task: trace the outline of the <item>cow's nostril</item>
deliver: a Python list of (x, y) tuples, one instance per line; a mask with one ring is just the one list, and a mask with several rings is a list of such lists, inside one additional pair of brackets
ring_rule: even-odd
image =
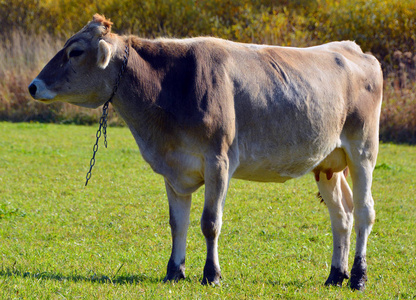
[(32, 97), (35, 97), (37, 89), (37, 86), (36, 85), (32, 83), (32, 84), (29, 85), (29, 91)]

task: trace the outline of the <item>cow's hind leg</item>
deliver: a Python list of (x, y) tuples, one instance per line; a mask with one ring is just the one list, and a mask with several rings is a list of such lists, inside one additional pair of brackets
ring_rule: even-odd
[(329, 211), (331, 222), (333, 238), (333, 252), (330, 275), (324, 285), (331, 285), (342, 286), (343, 279), (348, 279), (348, 257), (350, 245), (350, 238), (353, 221), (352, 208), (353, 210), (352, 194), (345, 177), (342, 172), (338, 172), (329, 177), (322, 173), (317, 182), (320, 194), (327, 206)]
[(351, 176), (353, 183), (353, 193), (354, 213), (356, 237), (356, 249), (354, 262), (351, 272), (350, 287), (353, 289), (360, 290), (364, 289), (367, 278), (366, 250), (368, 237), (371, 231), (375, 218), (374, 202), (371, 193), (372, 175), (375, 162), (376, 151), (371, 155), (367, 153), (366, 158), (363, 154), (366, 152), (362, 150), (359, 154), (358, 151), (355, 156), (361, 158), (348, 162), (351, 172)]
[(218, 239), (220, 234), (222, 223), (222, 218), (223, 208), (228, 187), (229, 179), (229, 161), (227, 157), (217, 157), (206, 161), (205, 170), (205, 200), (203, 212), (201, 220), (201, 228), (206, 240), (207, 254), (203, 277), (202, 284), (220, 284), (221, 273), (218, 256)]
[(187, 231), (189, 226), (189, 222), (191, 202), (191, 195), (178, 195), (165, 180), (165, 183), (169, 204), (170, 222), (172, 238), (172, 250), (170, 259), (167, 268), (167, 274), (164, 280), (165, 282), (173, 280), (177, 281), (185, 278), (185, 261), (186, 243)]

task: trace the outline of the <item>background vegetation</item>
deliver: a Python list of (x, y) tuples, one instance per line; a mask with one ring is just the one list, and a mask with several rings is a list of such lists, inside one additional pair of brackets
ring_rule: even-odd
[[(69, 0), (0, 0), (0, 58), (0, 120), (25, 121), (30, 120), (79, 123), (91, 123), (96, 121), (98, 112), (80, 109), (61, 104), (47, 106), (31, 101), (26, 89), (28, 84), (63, 44), (66, 39), (85, 25), (96, 12), (104, 14), (114, 22), (114, 30), (119, 33), (133, 33), (143, 37), (173, 36), (180, 37), (211, 35), (242, 42), (262, 43), (292, 46), (308, 46), (335, 40), (355, 40), (364, 50), (372, 53), (381, 61), (385, 77), (385, 99), (382, 112), (381, 135), (383, 140), (411, 143), (416, 143), (416, 2), (412, 0), (266, 0), (262, 1), (232, 0), (151, 0), (144, 1), (122, 0), (99, 0), (91, 1)], [(120, 120), (114, 119), (113, 123), (121, 124)]]
[[(328, 288), (323, 285), (330, 271), (332, 248), (332, 235), (327, 207), (316, 198), (317, 188), (312, 175), (280, 184), (266, 184), (235, 180), (231, 181), (224, 212), (224, 223), (219, 243), (219, 254), (223, 278), (221, 286), (213, 288), (200, 285), (206, 249), (199, 221), (202, 213), (204, 189), (200, 189), (193, 197), (187, 247), (187, 279), (179, 283), (162, 283), (170, 253), (169, 209), (162, 177), (155, 174), (142, 159), (132, 136), (127, 128), (109, 128), (109, 149), (100, 148), (91, 180), (85, 189), (84, 181), (95, 138), (95, 128), (84, 126), (0, 122), (0, 299), (416, 299), (416, 212), (414, 205), (416, 198), (416, 156), (414, 146), (387, 144), (381, 144), (373, 182), (373, 196), (375, 200), (376, 221), (369, 239), (367, 256), (369, 280), (365, 292), (353, 292), (345, 285), (341, 288)], [(350, 270), (355, 252), (351, 251), (349, 265)], [(351, 249), (355, 249), (355, 233), (353, 233)]]

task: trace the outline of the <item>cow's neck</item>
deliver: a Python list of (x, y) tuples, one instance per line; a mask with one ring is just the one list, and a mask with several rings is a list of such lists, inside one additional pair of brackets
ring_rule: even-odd
[[(139, 55), (141, 50), (145, 54), (147, 53), (139, 47), (144, 46), (150, 46), (147, 44), (139, 45), (140, 40), (133, 40), (131, 46), (128, 64), (120, 84), (117, 94), (112, 103), (116, 110), (125, 121), (132, 133), (141, 151), (143, 156), (152, 166), (155, 170), (155, 154), (166, 151), (169, 147), (166, 142), (166, 134), (173, 134), (170, 129), (169, 122), (169, 116), (163, 108), (157, 105), (157, 100), (161, 91), (161, 78), (163, 78), (163, 62), (161, 59), (157, 68), (144, 57), (146, 55)], [(156, 61), (157, 57), (153, 57)]]

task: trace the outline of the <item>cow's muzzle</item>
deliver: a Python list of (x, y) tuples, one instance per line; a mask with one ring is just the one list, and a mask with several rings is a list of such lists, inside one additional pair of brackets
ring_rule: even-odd
[(37, 78), (35, 78), (31, 83), (28, 88), (31, 95), (34, 99), (39, 100), (52, 100), (56, 95), (57, 94), (53, 92), (48, 89), (45, 84), (44, 81)]

